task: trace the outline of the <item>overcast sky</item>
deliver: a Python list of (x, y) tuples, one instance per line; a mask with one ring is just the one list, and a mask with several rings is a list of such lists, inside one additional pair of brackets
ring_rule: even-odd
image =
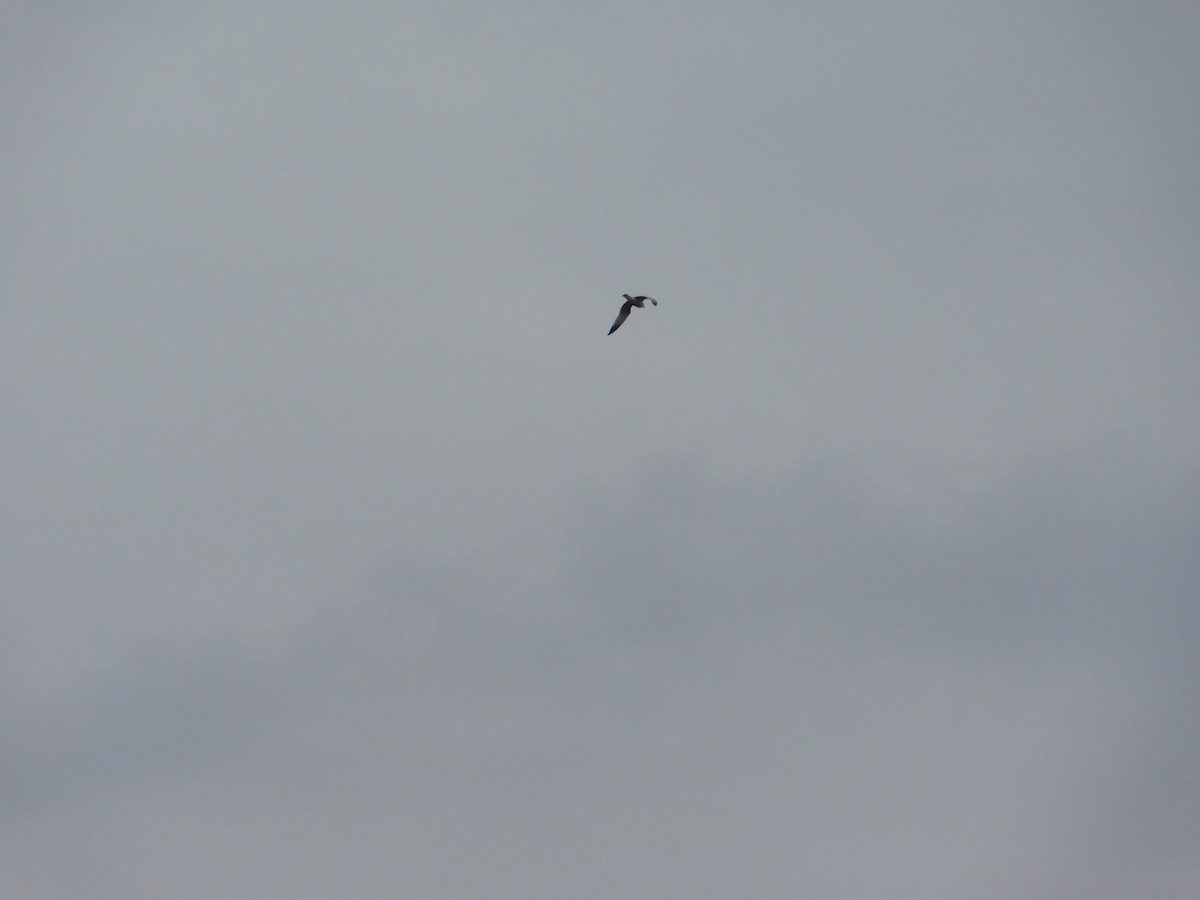
[[(0, 3), (0, 895), (17, 898), (859, 898), (1186, 898), (1200, 894), (1200, 91), (1200, 6), (1192, 2), (492, 2)], [(625, 291), (659, 298), (606, 336)]]

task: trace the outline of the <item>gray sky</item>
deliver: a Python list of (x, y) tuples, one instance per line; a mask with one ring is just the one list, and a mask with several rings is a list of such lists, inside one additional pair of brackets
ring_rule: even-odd
[[(0, 895), (25, 898), (625, 897), (1170, 898), (1199, 896), (1200, 614), (1200, 9), (1193, 3), (611, 3), (241, 3), (0, 4), (0, 530)], [(606, 337), (624, 291), (660, 299)]]

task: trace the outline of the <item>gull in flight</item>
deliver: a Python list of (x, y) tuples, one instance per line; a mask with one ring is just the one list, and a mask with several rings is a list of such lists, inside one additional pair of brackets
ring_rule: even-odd
[(643, 295), (631, 296), (628, 294), (624, 294), (625, 301), (622, 305), (618, 315), (608, 333), (610, 335), (618, 329), (624, 322), (629, 315), (632, 307), (644, 308), (645, 301), (649, 300), (652, 305), (657, 306), (657, 302), (654, 298)]

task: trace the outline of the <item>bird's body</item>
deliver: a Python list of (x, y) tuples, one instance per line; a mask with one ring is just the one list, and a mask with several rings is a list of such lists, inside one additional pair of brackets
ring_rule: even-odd
[(632, 296), (628, 294), (624, 294), (625, 301), (622, 305), (618, 315), (608, 333), (610, 335), (617, 330), (629, 315), (632, 307), (644, 308), (645, 301), (649, 300), (651, 304), (656, 306), (658, 301), (653, 298), (644, 295)]

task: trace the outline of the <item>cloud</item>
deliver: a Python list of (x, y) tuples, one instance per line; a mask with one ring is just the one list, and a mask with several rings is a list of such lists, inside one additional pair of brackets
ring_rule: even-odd
[[(597, 7), (238, 3), (184, 10), (29, 8), (5, 14), (2, 265), (0, 611), (0, 892), (17, 896), (562, 896), (565, 885), (599, 896), (1124, 896), (1197, 894), (1193, 716), (1198, 418), (1195, 13), (1167, 7), (1127, 13), (1118, 4), (614, 5)], [(618, 341), (604, 336), (622, 291), (652, 293), (662, 304)]]
[[(169, 816), (187, 834), (203, 816), (231, 832), (205, 838), (208, 854), (241, 840), (278, 875), (249, 883), (283, 893), (350, 883), (370, 894), (398, 884), (437, 893), (491, 889), (499, 896), (552, 896), (562, 884), (594, 884), (596, 894), (656, 891), (672, 896), (785, 895), (797, 888), (895, 896), (1127, 895), (1164, 885), (1196, 885), (1189, 849), (1200, 835), (1188, 698), (1198, 673), (1190, 648), (1200, 472), (1124, 446), (1031, 462), (985, 488), (896, 495), (851, 466), (812, 465), (775, 484), (722, 483), (664, 467), (630, 486), (625, 500), (579, 508), (554, 612), (534, 613), (511, 597), (520, 582), (501, 573), (474, 585), (444, 571), (393, 578), (377, 592), (331, 611), (285, 653), (268, 662), (228, 647), (188, 657), (144, 652), (55, 710), (28, 714), (5, 750), (7, 822), (61, 816), (81, 802), (105, 820), (130, 801), (141, 811), (117, 830), (125, 842), (147, 840), (142, 822)], [(328, 867), (311, 882), (295, 856), (299, 847)], [(180, 791), (195, 799), (169, 815), (162, 805)], [(235, 863), (225, 884), (229, 888), (250, 871)], [(163, 886), (181, 871), (161, 868)]]
[(817, 626), (854, 626), (864, 641), (873, 633), (935, 655), (971, 658), (1057, 645), (1076, 636), (1153, 633), (1167, 639), (1173, 630), (1162, 625), (1191, 608), (1180, 602), (1191, 566), (1188, 541), (1197, 524), (1189, 504), (1197, 486), (1164, 478), (1159, 462), (1113, 446), (1031, 463), (987, 486), (948, 492), (943, 484), (925, 494), (883, 490), (859, 469), (834, 463), (815, 464), (761, 490), (699, 491), (682, 475), (666, 472), (647, 477), (640, 495), (579, 538), (582, 582), (613, 621), (632, 634), (686, 634), (693, 625), (709, 629), (778, 616), (799, 616)]

